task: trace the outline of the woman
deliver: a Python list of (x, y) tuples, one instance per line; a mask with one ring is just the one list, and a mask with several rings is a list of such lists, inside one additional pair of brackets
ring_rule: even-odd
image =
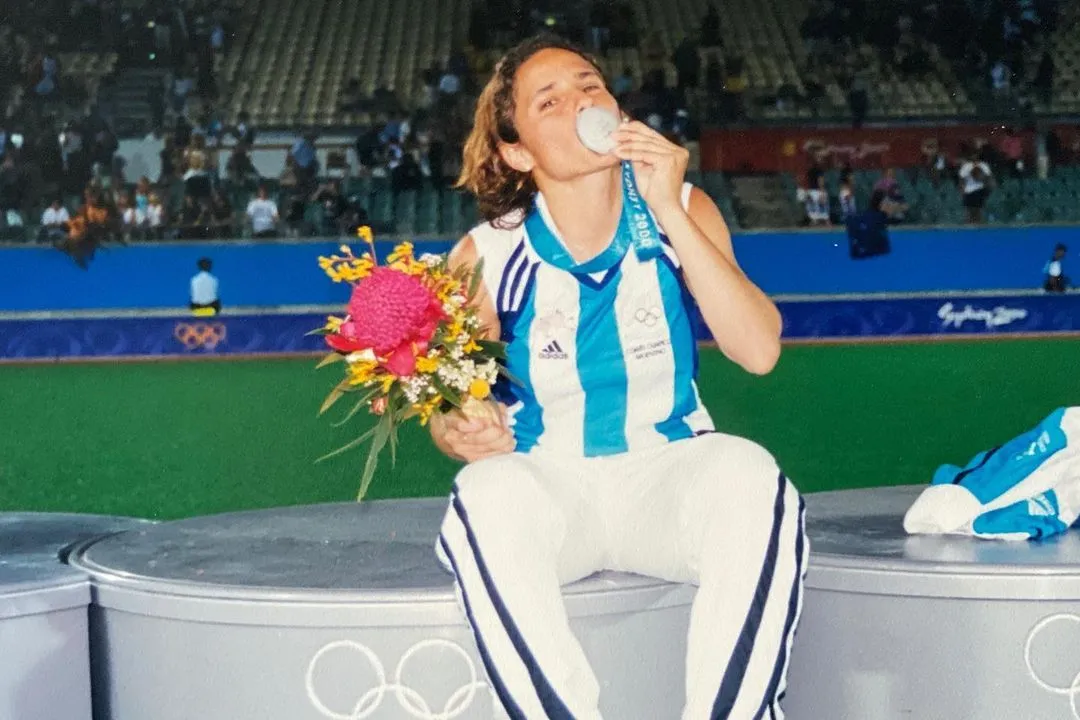
[[(595, 62), (560, 40), (540, 37), (517, 46), (502, 61), (480, 97), (459, 183), (475, 193), (485, 219), (453, 250), (452, 259), (469, 267), (484, 261), (478, 307), (493, 336), (508, 340), (508, 366), (522, 383), (502, 389), (500, 411), (487, 420), (441, 415), (433, 423), (433, 441), (448, 455), (468, 463), (457, 478), (436, 551), (454, 575), (463, 610), (472, 626), (491, 682), (510, 718), (600, 718), (598, 682), (568, 624), (559, 587), (605, 568), (699, 585), (690, 627), (685, 719), (777, 717), (801, 596), (807, 546), (802, 531), (802, 500), (768, 453), (749, 441), (715, 432), (695, 386), (696, 346), (690, 319), (691, 294), (724, 354), (753, 374), (770, 372), (779, 357), (781, 321), (775, 306), (736, 266), (726, 225), (710, 198), (682, 181), (689, 154), (640, 123), (625, 123), (615, 132), (615, 152), (602, 156), (585, 148), (575, 134), (576, 115), (592, 105), (618, 111)], [(623, 220), (623, 205), (643, 198), (666, 237), (654, 244)], [(625, 193), (623, 160), (631, 162), (640, 196)]]

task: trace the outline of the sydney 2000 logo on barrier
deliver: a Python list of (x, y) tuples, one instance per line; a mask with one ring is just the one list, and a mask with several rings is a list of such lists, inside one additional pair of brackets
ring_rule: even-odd
[(200, 322), (177, 322), (174, 328), (173, 335), (188, 351), (205, 350), (212, 351), (225, 341), (227, 334), (226, 326), (221, 322)]
[(952, 302), (947, 302), (939, 308), (937, 315), (942, 322), (943, 329), (953, 328), (960, 329), (967, 323), (983, 324), (986, 330), (990, 330), (1007, 326), (1015, 322), (1026, 319), (1028, 315), (1028, 310), (1021, 308), (1012, 308), (1000, 305), (990, 309), (974, 307), (970, 304), (966, 304), (962, 309), (957, 309)]

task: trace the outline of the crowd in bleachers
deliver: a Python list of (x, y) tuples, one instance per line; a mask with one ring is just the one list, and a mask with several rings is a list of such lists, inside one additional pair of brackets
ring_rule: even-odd
[(1059, 10), (1057, 0), (1016, 0), (953, 2), (934, 0), (900, 0), (889, 3), (871, 3), (864, 0), (812, 0), (808, 14), (799, 28), (808, 59), (802, 70), (806, 104), (817, 112), (824, 95), (823, 80), (831, 76), (846, 93), (854, 124), (862, 125), (870, 109), (870, 69), (876, 65), (890, 69), (902, 81), (931, 77), (942, 62), (956, 69), (967, 91), (990, 102), (990, 111), (1029, 106), (1036, 97), (1046, 106), (1050, 102), (1053, 86), (1054, 64), (1048, 41), (1056, 29)]
[(803, 224), (810, 226), (842, 225), (865, 208), (882, 212), (890, 223), (952, 223), (1080, 221), (1080, 140), (1066, 147), (1052, 127), (1038, 126), (1033, 133), (1023, 134), (1016, 128), (1007, 126), (989, 138), (974, 138), (957, 149), (947, 149), (930, 140), (923, 147), (923, 164), (914, 167), (877, 170), (830, 166), (824, 157), (813, 157), (805, 178), (800, 184), (788, 177), (788, 192), (804, 209)]

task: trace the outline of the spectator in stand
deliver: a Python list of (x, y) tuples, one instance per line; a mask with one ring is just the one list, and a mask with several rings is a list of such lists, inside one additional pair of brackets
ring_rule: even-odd
[(229, 183), (237, 187), (246, 189), (257, 185), (261, 179), (248, 153), (248, 146), (244, 143), (239, 143), (234, 147), (226, 164), (226, 177)]
[(269, 198), (267, 189), (265, 185), (259, 187), (257, 197), (250, 201), (245, 214), (251, 225), (253, 236), (257, 238), (264, 238), (275, 237), (277, 233), (277, 225), (280, 219), (277, 204)]
[(148, 205), (146, 210), (148, 234), (155, 239), (161, 239), (168, 217), (160, 197), (156, 192), (150, 192), (148, 199)]
[(287, 234), (291, 236), (298, 236), (304, 223), (306, 194), (300, 189), (293, 161), (290, 155), (286, 160), (286, 165), (279, 178), (280, 193), (279, 197), (284, 204), (284, 223)]
[(149, 204), (149, 197), (151, 193), (151, 188), (149, 179), (143, 175), (136, 185), (134, 197), (134, 206), (137, 212), (141, 213), (144, 221), (147, 219), (147, 211)]
[(857, 200), (856, 200), (851, 172), (845, 172), (841, 179), (838, 198), (839, 202), (840, 218), (840, 223), (846, 225), (847, 222), (858, 214)]
[(1050, 106), (1053, 98), (1053, 91), (1055, 71), (1055, 65), (1053, 57), (1049, 49), (1043, 51), (1032, 85), (1039, 99), (1044, 106)]
[(993, 178), (989, 164), (979, 159), (975, 151), (969, 151), (968, 158), (961, 167), (959, 171), (960, 188), (969, 224), (981, 224), (983, 220), (983, 209), (990, 192), (990, 188)]
[(830, 200), (824, 175), (818, 175), (817, 184), (806, 190), (799, 190), (797, 198), (804, 206), (805, 212), (805, 222), (812, 226), (831, 226)]
[(209, 153), (206, 147), (206, 138), (202, 135), (194, 135), (191, 144), (183, 153), (185, 194), (200, 199), (209, 198), (212, 180), (209, 171)]
[(691, 38), (685, 36), (676, 48), (672, 56), (672, 61), (676, 69), (677, 81), (677, 88), (680, 90), (697, 88), (699, 84), (701, 65), (700, 57), (697, 46)]
[(1009, 171), (1015, 177), (1023, 177), (1026, 173), (1026, 169), (1024, 159), (1023, 141), (1012, 126), (1006, 128), (1006, 133), (1001, 142), (1000, 152), (1003, 156)]
[(126, 240), (131, 238), (133, 233), (138, 230), (139, 223), (134, 205), (133, 200), (129, 193), (125, 192), (120, 192), (117, 197), (116, 206), (120, 233)]
[(333, 179), (321, 186), (311, 197), (311, 201), (320, 204), (322, 209), (322, 222), (321, 233), (330, 236), (335, 236), (341, 233), (341, 222), (346, 212), (346, 201), (342, 195), (339, 180)]
[(409, 147), (402, 150), (399, 161), (391, 172), (391, 183), (392, 191), (396, 194), (407, 191), (419, 191), (422, 187), (423, 178), (420, 166), (416, 159), (413, 149)]
[(210, 202), (210, 221), (214, 229), (213, 236), (220, 238), (231, 238), (234, 234), (234, 213), (233, 208), (228, 199), (219, 189), (215, 188), (212, 192)]
[(874, 192), (880, 192), (882, 199), (880, 203), (880, 209), (888, 218), (891, 223), (899, 222), (903, 220), (908, 209), (900, 184), (897, 179), (895, 168), (887, 168), (884, 172), (882, 178), (874, 185)]
[(249, 148), (254, 145), (256, 134), (255, 127), (251, 124), (249, 112), (243, 111), (238, 114), (237, 123), (231, 133), (238, 143), (242, 144)]
[(51, 204), (44, 212), (41, 218), (41, 226), (39, 239), (43, 242), (53, 243), (62, 242), (67, 234), (70, 217), (60, 198), (54, 198)]
[(315, 133), (308, 132), (295, 142), (289, 152), (289, 156), (292, 160), (299, 191), (305, 194), (316, 185), (319, 167), (315, 144), (317, 137)]
[(179, 236), (185, 239), (207, 239), (209, 235), (209, 228), (211, 224), (210, 214), (207, 202), (203, 199), (188, 195), (184, 199), (184, 205), (181, 211), (180, 218)]
[(0, 165), (0, 213), (6, 217), (10, 213), (21, 213), (25, 200), (25, 185), (23, 177), (16, 163), (14, 152), (8, 152)]

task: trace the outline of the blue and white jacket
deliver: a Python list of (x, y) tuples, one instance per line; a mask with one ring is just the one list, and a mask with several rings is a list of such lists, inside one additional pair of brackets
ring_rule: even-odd
[(930, 485), (919, 496), (904, 516), (904, 527), (909, 534), (956, 534), (998, 539), (1041, 539), (1061, 533), (1075, 525), (1080, 514), (1080, 407), (1058, 409), (1029, 431), (996, 448), (978, 453), (964, 468), (945, 464), (936, 471)]

